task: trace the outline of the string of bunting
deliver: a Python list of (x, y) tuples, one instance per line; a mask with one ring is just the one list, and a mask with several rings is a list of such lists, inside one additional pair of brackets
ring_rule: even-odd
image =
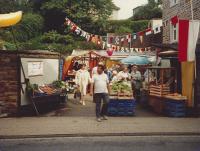
[(156, 34), (161, 32), (161, 26), (158, 26), (153, 29), (149, 28), (143, 31), (141, 31), (137, 33), (128, 33), (123, 35), (107, 34), (106, 36), (102, 36), (90, 33), (85, 31), (79, 27), (73, 22), (68, 18), (66, 16), (65, 21), (65, 25), (69, 26), (70, 30), (80, 36), (85, 38), (88, 42), (92, 42), (96, 44), (103, 49), (107, 49), (107, 51), (114, 51), (129, 52), (136, 51), (134, 52), (150, 51), (149, 49), (151, 48), (147, 47), (149, 48), (133, 48), (131, 44), (132, 44), (134, 40), (140, 39), (141, 43), (143, 42), (143, 38), (146, 34), (146, 36), (153, 34)]

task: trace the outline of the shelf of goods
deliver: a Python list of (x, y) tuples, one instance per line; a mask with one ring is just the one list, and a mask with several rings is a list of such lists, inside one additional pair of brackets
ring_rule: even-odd
[(134, 100), (132, 91), (130, 82), (127, 82), (121, 81), (119, 82), (113, 83), (111, 87), (110, 100), (109, 104), (108, 105), (108, 115), (111, 116), (133, 116), (135, 113), (135, 100)]
[(68, 88), (69, 86), (68, 92), (73, 93), (75, 89), (75, 73), (69, 72), (67, 76), (66, 77), (66, 81), (68, 84)]
[(54, 85), (55, 83), (53, 84), (46, 85), (42, 86), (37, 86), (36, 84), (33, 88), (32, 86), (29, 92), (30, 99), (34, 108), (35, 111), (38, 116), (39, 114), (39, 112), (37, 108), (37, 105), (39, 105), (39, 103), (46, 102), (51, 103), (49, 102), (65, 103), (66, 101), (67, 94), (66, 90), (66, 86), (65, 88), (60, 88), (62, 87), (59, 88)]

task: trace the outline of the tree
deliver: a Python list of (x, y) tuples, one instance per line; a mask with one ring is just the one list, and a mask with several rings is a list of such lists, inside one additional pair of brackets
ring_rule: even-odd
[(86, 30), (89, 29), (93, 28), (96, 23), (106, 24), (105, 23), (106, 21), (109, 17), (114, 9), (118, 8), (113, 4), (112, 0), (97, 0), (93, 1), (89, 0), (49, 0), (41, 1), (43, 0), (37, 0), (39, 1), (34, 1), (32, 2), (35, 9), (39, 10), (43, 15), (45, 19), (45, 23), (46, 31), (52, 30), (56, 30), (60, 32), (63, 32), (63, 26), (64, 20), (66, 16), (84, 29)]
[(13, 12), (20, 10), (24, 11), (22, 12), (27, 12), (32, 10), (30, 3), (26, 0), (0, 0), (0, 7), (1, 5), (0, 10), (0, 14), (8, 13)]
[(161, 10), (160, 6), (162, 2), (161, 0), (156, 1), (154, 0), (148, 0), (148, 4), (145, 5), (140, 7), (140, 9), (134, 14), (133, 19), (134, 20), (149, 20), (153, 18), (162, 18), (162, 8)]

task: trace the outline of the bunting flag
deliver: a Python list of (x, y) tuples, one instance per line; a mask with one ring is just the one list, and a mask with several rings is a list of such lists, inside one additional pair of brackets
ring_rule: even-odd
[(155, 26), (153, 30), (155, 35), (156, 34), (157, 34), (161, 32), (161, 26)]
[(150, 28), (149, 30), (149, 28), (143, 31), (136, 33), (131, 33), (133, 34), (128, 33), (124, 35), (101, 36), (89, 33), (83, 30), (74, 23), (68, 18), (66, 17), (65, 25), (69, 26), (70, 31), (75, 33), (75, 34), (85, 38), (88, 42), (90, 42), (95, 43), (95, 44), (103, 49), (111, 48), (115, 51), (136, 51), (135, 48), (131, 48), (131, 46), (132, 40), (136, 40), (139, 38), (141, 43), (143, 43), (143, 37), (146, 35), (155, 34), (160, 31), (158, 26), (158, 30), (153, 32)]
[(133, 34), (133, 39), (135, 40), (137, 38), (137, 34)]
[(200, 25), (200, 21), (198, 20), (199, 21), (179, 20), (179, 40), (178, 45), (179, 55), (179, 60), (180, 62), (189, 61), (194, 61), (195, 59), (195, 54), (196, 46), (198, 38)]
[(127, 42), (130, 43), (131, 41), (131, 34), (129, 34), (125, 37), (127, 38)]
[(145, 30), (145, 34), (148, 35), (152, 34), (152, 30), (153, 29), (149, 28)]
[(178, 16), (175, 16), (170, 19), (172, 20), (170, 20), (172, 25), (176, 25), (178, 22)]

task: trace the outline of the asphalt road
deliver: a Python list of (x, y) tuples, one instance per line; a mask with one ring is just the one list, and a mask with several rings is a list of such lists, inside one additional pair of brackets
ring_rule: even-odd
[(0, 151), (80, 151), (136, 151), (200, 151), (200, 136), (125, 136), (121, 137), (117, 136), (113, 137), (73, 137), (45, 138), (11, 139), (4, 139), (0, 140)]

